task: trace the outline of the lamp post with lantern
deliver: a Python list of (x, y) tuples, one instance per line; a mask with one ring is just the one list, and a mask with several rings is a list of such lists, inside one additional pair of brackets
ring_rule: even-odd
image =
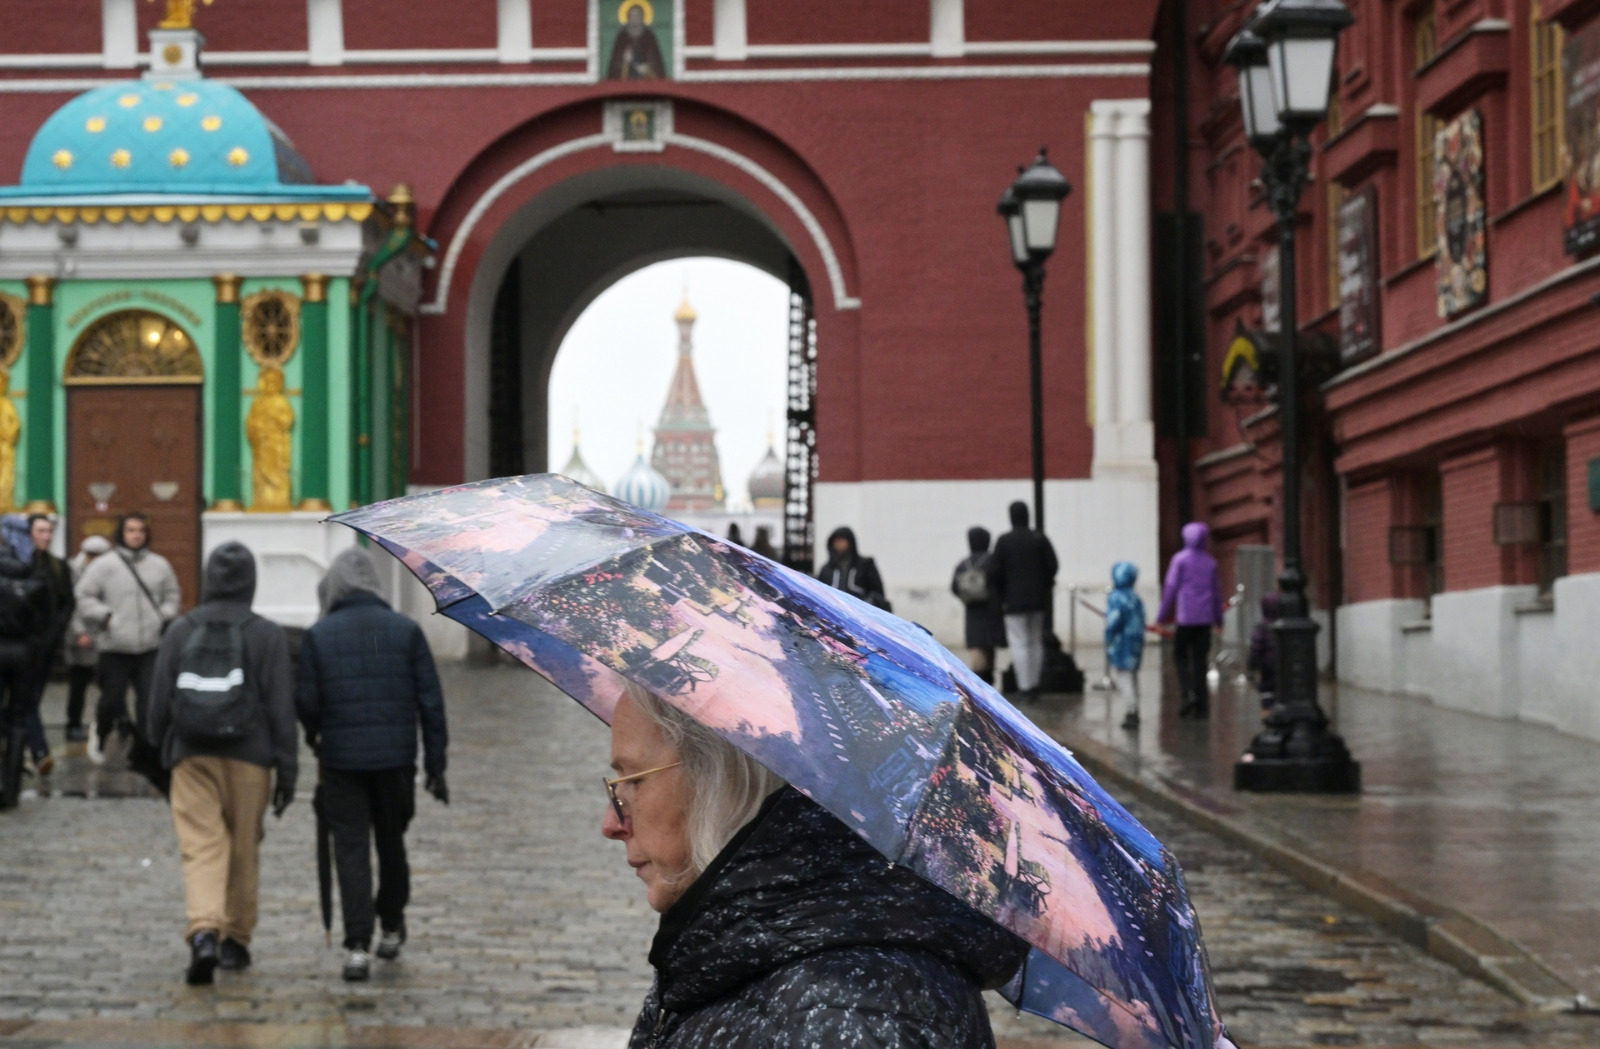
[(1267, 0), (1228, 45), (1224, 58), (1237, 69), (1243, 122), (1249, 143), (1264, 157), (1262, 180), (1266, 198), (1276, 220), (1279, 250), (1280, 348), (1278, 407), (1282, 446), (1283, 565), (1279, 580), (1282, 614), (1274, 627), (1279, 702), (1235, 768), (1235, 789), (1268, 792), (1352, 793), (1360, 791), (1360, 768), (1318, 704), (1316, 644), (1318, 625), (1310, 617), (1301, 552), (1299, 448), (1300, 430), (1295, 229), (1299, 201), (1310, 172), (1310, 133), (1327, 116), (1338, 34), (1354, 20), (1340, 0)]
[(1044, 265), (1055, 249), (1062, 201), (1071, 193), (1071, 186), (1061, 172), (1050, 164), (1043, 146), (1032, 165), (1019, 169), (1019, 176), (1003, 194), (996, 209), (1005, 220), (1013, 263), (1023, 275), (1023, 292), (1029, 321), (1030, 349), (1031, 443), (1033, 495), (1033, 528), (1044, 531), (1044, 460), (1041, 337), (1041, 314)]

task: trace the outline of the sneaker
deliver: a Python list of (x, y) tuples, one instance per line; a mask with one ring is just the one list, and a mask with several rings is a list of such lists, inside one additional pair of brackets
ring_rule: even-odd
[(248, 947), (230, 937), (222, 939), (219, 949), (219, 968), (225, 971), (239, 971), (249, 968), (251, 964), (251, 958)]
[(1122, 722), (1121, 727), (1125, 730), (1135, 731), (1140, 727), (1141, 721), (1140, 714), (1136, 711), (1129, 712)]
[(85, 727), (81, 725), (73, 725), (67, 727), (65, 731), (65, 740), (70, 743), (85, 742), (89, 739), (89, 734)]
[(37, 773), (40, 777), (45, 777), (51, 775), (55, 767), (56, 763), (54, 758), (51, 754), (47, 754), (36, 761), (35, 766)]
[(402, 945), (406, 942), (406, 931), (403, 923), (393, 930), (383, 930), (375, 952), (378, 958), (390, 961), (397, 959), (400, 954)]
[(88, 734), (86, 752), (89, 759), (96, 766), (105, 764), (104, 742), (98, 731), (93, 731)]
[(343, 979), (348, 982), (359, 982), (369, 980), (372, 957), (366, 950), (356, 949), (350, 952), (343, 967), (342, 974)]
[(186, 982), (192, 986), (213, 984), (215, 970), (219, 962), (219, 947), (217, 934), (212, 931), (203, 931), (195, 934), (191, 939), (191, 961), (186, 974)]

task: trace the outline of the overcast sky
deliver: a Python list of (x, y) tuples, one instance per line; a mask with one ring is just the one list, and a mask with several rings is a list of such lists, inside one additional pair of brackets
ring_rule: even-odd
[(747, 502), (746, 480), (765, 451), (770, 426), (783, 456), (781, 423), (785, 406), (788, 292), (784, 283), (752, 267), (720, 259), (696, 258), (655, 264), (624, 278), (597, 298), (571, 329), (556, 358), (550, 378), (550, 465), (559, 471), (571, 454), (575, 412), (585, 461), (610, 489), (632, 463), (642, 422), (647, 459), (676, 362), (678, 332), (673, 318), (686, 290), (699, 318), (693, 330), (695, 372), (713, 424), (730, 506)]

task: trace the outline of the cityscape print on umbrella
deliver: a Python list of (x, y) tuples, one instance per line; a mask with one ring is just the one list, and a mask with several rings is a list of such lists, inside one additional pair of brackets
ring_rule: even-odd
[(1060, 747), (982, 682), (925, 630), (715, 536), (643, 511), (556, 475), (531, 475), (469, 484), (363, 507), (331, 518), (369, 535), (404, 562), (432, 592), (442, 613), (477, 630), (608, 722), (626, 679), (645, 686), (728, 739), (832, 812), (882, 852), (1026, 939), (1034, 948), (1024, 969), (1003, 992), (1013, 1002), (1115, 1047), (1230, 1046), (1215, 1013), (1198, 928), (1176, 860)]

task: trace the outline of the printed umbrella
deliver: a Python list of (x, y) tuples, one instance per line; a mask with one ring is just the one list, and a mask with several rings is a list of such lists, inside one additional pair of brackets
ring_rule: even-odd
[(379, 503), (332, 517), (372, 537), (404, 562), (429, 587), (442, 613), (487, 637), (609, 723), (625, 678), (648, 688), (714, 730), (828, 809), (878, 849), (1027, 940), (1034, 947), (1023, 970), (1002, 992), (1015, 1004), (1120, 1049), (1232, 1049), (1215, 1011), (1199, 930), (1176, 859), (1059, 747), (921, 628), (712, 535), (638, 509), (557, 475), (532, 475), (476, 483)]

